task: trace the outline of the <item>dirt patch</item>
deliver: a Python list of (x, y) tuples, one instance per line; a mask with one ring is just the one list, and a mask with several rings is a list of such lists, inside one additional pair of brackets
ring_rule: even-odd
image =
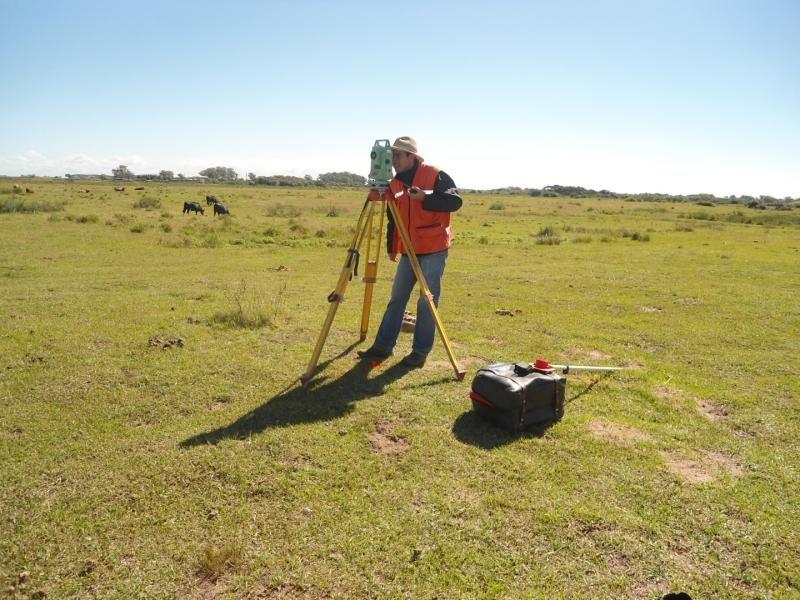
[(376, 422), (375, 429), (368, 437), (373, 449), (382, 454), (400, 454), (409, 449), (410, 445), (408, 441), (396, 435), (393, 431), (393, 425), (390, 421), (380, 420)]
[(185, 344), (185, 340), (181, 337), (156, 335), (149, 338), (148, 343), (150, 347), (159, 347), (165, 349), (176, 347), (182, 348)]
[(508, 316), (513, 317), (522, 314), (522, 311), (519, 309), (512, 309), (514, 310), (504, 308), (500, 308), (495, 310), (495, 314), (501, 316)]
[(664, 310), (663, 309), (656, 307), (644, 305), (638, 307), (640, 310), (646, 313), (656, 313), (661, 312)]
[(718, 404), (700, 398), (697, 403), (697, 409), (703, 416), (712, 421), (718, 421), (730, 415), (730, 405)]
[(568, 349), (566, 353), (567, 357), (561, 361), (553, 361), (556, 362), (562, 362), (566, 361), (575, 364), (580, 364), (585, 361), (587, 362), (594, 361), (608, 361), (613, 357), (598, 350), (591, 350), (587, 351), (581, 348), (573, 347)]
[(588, 427), (592, 434), (599, 438), (613, 443), (625, 445), (647, 441), (651, 441), (652, 437), (646, 433), (632, 427), (617, 423), (597, 420), (593, 420), (588, 423)]
[(660, 400), (672, 403), (680, 397), (680, 391), (674, 388), (667, 386), (663, 385), (659, 385), (652, 388), (652, 392), (655, 397)]
[(684, 482), (691, 484), (698, 484), (712, 482), (724, 476), (738, 477), (743, 474), (743, 470), (734, 457), (730, 455), (715, 451), (703, 452), (700, 458), (694, 459), (688, 458), (677, 453), (664, 451), (660, 453), (664, 460), (668, 470)]

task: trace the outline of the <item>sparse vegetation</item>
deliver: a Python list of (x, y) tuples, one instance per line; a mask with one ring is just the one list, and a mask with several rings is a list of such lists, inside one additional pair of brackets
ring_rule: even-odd
[[(727, 204), (705, 208), (716, 220), (689, 217), (704, 207), (661, 200), (656, 205), (637, 199), (529, 195), (471, 194), (453, 220), (456, 240), (449, 257), (440, 314), (467, 378), (456, 381), (439, 340), (425, 368), (406, 372), (397, 365), (412, 343), (404, 333), (392, 358), (373, 370), (353, 360), (363, 297), (363, 258), (330, 331), (315, 378), (305, 390), (297, 386), (321, 329), (355, 223), (364, 190), (316, 189), (216, 184), (211, 190), (235, 208), (232, 218), (181, 214), (184, 198), (198, 198), (199, 184), (153, 184), (161, 209), (140, 211), (107, 183), (90, 195), (62, 182), (37, 182), (34, 197), (67, 206), (69, 211), (0, 213), (0, 314), (5, 315), (0, 343), (0, 398), (0, 578), (8, 597), (306, 597), (657, 598), (680, 588), (696, 598), (793, 597), (798, 585), (796, 474), (800, 469), (800, 420), (794, 418), (800, 383), (792, 369), (792, 341), (800, 337), (793, 311), (800, 211)], [(477, 368), (495, 361), (529, 361), (539, 356), (558, 363), (623, 365), (627, 370), (609, 377), (570, 372), (565, 419), (546, 430), (515, 437), (480, 422), (470, 409), (469, 383)], [(394, 264), (382, 256), (367, 344), (387, 300)], [(539, 245), (538, 239), (557, 238), (576, 243)], [(106, 226), (77, 224), (91, 214)], [(32, 198), (3, 192), (0, 201)]]
[(153, 196), (145, 195), (136, 201), (133, 205), (134, 208), (138, 208), (151, 210), (161, 207), (161, 200), (158, 198)]

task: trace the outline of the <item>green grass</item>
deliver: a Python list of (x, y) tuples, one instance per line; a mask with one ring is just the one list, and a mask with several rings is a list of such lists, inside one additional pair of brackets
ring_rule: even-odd
[[(800, 595), (798, 345), (800, 224), (788, 213), (716, 205), (713, 220), (692, 217), (686, 205), (634, 203), (612, 200), (469, 195), (454, 221), (456, 240), (449, 256), (440, 313), (468, 378), (458, 383), (439, 342), (424, 369), (407, 372), (398, 365), (411, 340), (402, 333), (395, 357), (370, 372), (353, 358), (362, 302), (361, 274), (350, 283), (309, 390), (297, 388), (327, 311), (363, 199), (362, 191), (152, 184), (147, 191), (159, 210), (141, 210), (107, 184), (56, 182), (37, 184), (37, 193), (64, 208), (58, 213), (8, 211), (0, 215), (0, 357), (0, 582), (10, 597), (104, 597), (656, 598), (681, 589), (696, 598), (791, 598)], [(569, 375), (565, 418), (539, 435), (512, 436), (476, 420), (468, 399), (469, 382), (479, 366), (497, 361), (528, 361), (541, 357), (557, 363), (623, 365), (627, 370), (613, 376)], [(182, 214), (183, 201), (200, 201), (213, 192), (231, 209), (231, 218)], [(393, 264), (383, 259), (372, 309), (370, 341), (391, 287)], [(538, 244), (546, 236), (565, 243)]]

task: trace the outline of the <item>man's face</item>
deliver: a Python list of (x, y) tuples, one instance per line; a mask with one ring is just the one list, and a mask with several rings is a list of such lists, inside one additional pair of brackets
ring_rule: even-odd
[(414, 155), (404, 151), (392, 150), (392, 164), (396, 174), (407, 170), (413, 167), (415, 159)]

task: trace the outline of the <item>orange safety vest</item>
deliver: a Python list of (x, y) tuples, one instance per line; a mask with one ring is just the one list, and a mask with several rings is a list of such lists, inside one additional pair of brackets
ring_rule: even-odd
[[(398, 212), (408, 231), (413, 249), (417, 255), (436, 253), (449, 248), (453, 237), (450, 225), (451, 221), (451, 213), (425, 210), (421, 201), (414, 201), (409, 198), (405, 185), (394, 177), (389, 183), (390, 200), (395, 200)], [(424, 191), (429, 192), (433, 190), (441, 169), (420, 162), (417, 169), (412, 185)], [(399, 233), (395, 226), (389, 252), (406, 254)]]

